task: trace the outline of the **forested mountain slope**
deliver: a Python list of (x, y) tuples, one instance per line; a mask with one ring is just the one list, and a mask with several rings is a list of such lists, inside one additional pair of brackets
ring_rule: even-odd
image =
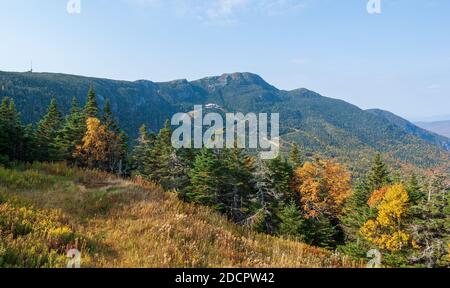
[(283, 91), (272, 86), (257, 75), (249, 73), (237, 73), (205, 78), (195, 81), (179, 80), (162, 83), (156, 83), (144, 80), (130, 82), (51, 73), (22, 73), (0, 72), (0, 97), (8, 96), (13, 98), (25, 122), (36, 122), (45, 112), (51, 99), (55, 98), (64, 114), (69, 110), (72, 97), (77, 97), (80, 103), (84, 103), (86, 92), (91, 84), (95, 87), (101, 107), (106, 99), (110, 99), (113, 112), (117, 117), (122, 128), (132, 137), (136, 136), (139, 126), (146, 123), (150, 129), (156, 130), (162, 127), (165, 120), (175, 113), (191, 111), (196, 104), (218, 104), (227, 112), (258, 112), (280, 113), (280, 123), (284, 149), (288, 149), (291, 143), (297, 142), (306, 152), (323, 154), (329, 157), (337, 157), (347, 162), (367, 164), (377, 150), (382, 152), (392, 160), (406, 162), (425, 168), (436, 167), (448, 167), (450, 162), (446, 144), (434, 137), (427, 138), (394, 123), (382, 115), (362, 110), (355, 106), (343, 101), (325, 97), (306, 89)]

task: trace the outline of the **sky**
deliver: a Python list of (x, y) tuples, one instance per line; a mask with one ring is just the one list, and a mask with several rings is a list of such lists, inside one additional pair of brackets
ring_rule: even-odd
[(76, 9), (67, 9), (68, 0), (0, 0), (0, 71), (28, 71), (32, 60), (35, 71), (64, 73), (124, 80), (146, 79), (158, 82), (179, 79), (195, 80), (203, 77), (235, 72), (253, 72), (280, 89), (289, 90), (304, 87), (329, 97), (343, 99), (364, 109), (373, 108), (385, 109), (411, 120), (419, 120), (450, 117), (450, 0), (381, 0), (381, 13), (369, 14), (367, 8), (368, 0), (82, 0), (79, 14)]

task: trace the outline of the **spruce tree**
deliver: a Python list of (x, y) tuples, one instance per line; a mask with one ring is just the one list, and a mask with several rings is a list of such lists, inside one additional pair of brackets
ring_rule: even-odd
[(164, 188), (169, 188), (173, 180), (171, 168), (169, 164), (173, 155), (174, 150), (171, 144), (171, 125), (169, 121), (166, 121), (164, 128), (161, 129), (156, 137), (155, 142), (150, 152), (150, 156), (145, 168), (146, 174), (151, 180), (159, 182)]
[(122, 132), (120, 129), (118, 124), (114, 117), (111, 109), (111, 105), (109, 100), (106, 100), (105, 103), (102, 120), (103, 124), (107, 126), (109, 130), (119, 134)]
[(10, 160), (28, 161), (32, 161), (34, 159), (26, 159), (25, 147), (26, 145), (24, 136), (25, 132), (20, 120), (20, 115), (17, 111), (13, 100), (7, 97), (4, 97), (0, 106), (0, 154), (5, 156), (0, 160), (6, 163)]
[(48, 109), (47, 113), (38, 124), (36, 132), (36, 137), (38, 148), (39, 160), (44, 161), (56, 161), (61, 159), (60, 151), (58, 145), (57, 138), (62, 122), (61, 115), (58, 110), (56, 100), (52, 99)]
[(281, 211), (280, 216), (281, 222), (279, 230), (279, 234), (285, 236), (293, 237), (298, 239), (301, 241), (305, 241), (305, 235), (302, 234), (304, 229), (305, 221), (302, 215), (298, 206), (294, 201), (290, 201), (290, 203), (284, 206), (283, 210)]
[(91, 86), (88, 92), (88, 96), (86, 104), (83, 111), (84, 116), (86, 119), (89, 118), (99, 118), (99, 110), (96, 97), (96, 93), (93, 87)]
[(135, 142), (133, 150), (131, 156), (132, 164), (132, 168), (136, 171), (139, 176), (144, 176), (146, 172), (145, 169), (145, 165), (149, 160), (150, 151), (152, 143), (151, 142), (149, 133), (148, 133), (146, 125), (142, 125), (139, 130), (139, 135)]
[(386, 165), (383, 160), (381, 154), (377, 154), (374, 159), (372, 167), (368, 175), (368, 184), (372, 192), (381, 188), (386, 185), (391, 183), (390, 176), (390, 174), (388, 170)]
[(255, 191), (255, 185), (253, 177), (254, 165), (254, 159), (246, 155), (242, 149), (234, 148), (221, 150), (219, 156), (222, 163), (221, 164), (224, 170), (221, 174), (222, 186), (221, 184), (222, 190), (220, 194), (220, 201), (225, 213), (236, 222), (243, 221), (248, 213), (249, 203), (250, 200)]
[(358, 241), (359, 236), (358, 232), (361, 226), (369, 219), (370, 215), (370, 208), (367, 203), (371, 195), (370, 188), (366, 185), (367, 179), (361, 180), (355, 185), (353, 193), (349, 198), (344, 208), (343, 214), (340, 218), (347, 242), (351, 242)]
[(288, 202), (291, 200), (298, 201), (298, 197), (294, 195), (291, 187), (291, 183), (293, 178), (293, 171), (292, 167), (288, 162), (288, 161), (284, 159), (279, 155), (276, 159), (269, 160), (267, 164), (270, 172), (270, 175), (274, 184), (274, 188), (277, 194), (277, 198), (281, 199)]
[(119, 157), (117, 167), (118, 171), (117, 172), (119, 176), (121, 176), (128, 173), (129, 166), (128, 155), (129, 150), (128, 146), (129, 138), (127, 134), (122, 130), (118, 127), (119, 131), (118, 137), (119, 139), (119, 143), (118, 147), (119, 151), (118, 156)]
[(426, 195), (423, 191), (416, 174), (412, 174), (410, 178), (406, 184), (406, 189), (408, 192), (410, 200), (410, 202), (414, 205), (418, 204), (420, 201), (426, 199)]
[(212, 206), (220, 211), (219, 192), (221, 188), (221, 183), (220, 164), (216, 156), (211, 150), (205, 148), (200, 151), (195, 160), (193, 167), (189, 173), (191, 185), (187, 188), (186, 197), (190, 202)]
[(293, 168), (294, 169), (303, 166), (304, 162), (304, 158), (300, 155), (300, 150), (298, 145), (296, 144), (294, 144), (289, 156), (289, 162)]
[(72, 100), (72, 106), (70, 112), (70, 114), (66, 116), (63, 126), (58, 134), (57, 143), (58, 147), (62, 154), (62, 158), (70, 162), (70, 163), (74, 163), (75, 159), (73, 155), (75, 151), (76, 147), (82, 144), (82, 140), (86, 131), (86, 123), (85, 118), (78, 105), (76, 98), (74, 97)]

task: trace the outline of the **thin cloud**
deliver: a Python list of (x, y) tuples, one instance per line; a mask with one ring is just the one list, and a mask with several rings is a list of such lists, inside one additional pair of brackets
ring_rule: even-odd
[(164, 6), (172, 8), (177, 16), (188, 17), (193, 17), (205, 23), (234, 24), (239, 23), (243, 13), (253, 13), (269, 15), (277, 15), (294, 12), (304, 8), (308, 0), (164, 0), (123, 0), (131, 4), (152, 7), (160, 7)]
[(441, 89), (439, 88), (442, 87), (438, 84), (432, 84), (428, 86), (428, 89), (433, 90)]
[(293, 60), (292, 58), (292, 63), (299, 65), (305, 64), (307, 61), (307, 59), (303, 58), (294, 58)]

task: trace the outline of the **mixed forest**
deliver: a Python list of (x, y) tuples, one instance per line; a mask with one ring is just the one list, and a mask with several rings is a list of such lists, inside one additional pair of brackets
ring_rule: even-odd
[[(173, 193), (179, 200), (199, 209), (208, 207), (244, 229), (262, 234), (322, 248), (358, 261), (367, 259), (367, 252), (374, 248), (381, 252), (383, 267), (448, 267), (450, 263), (450, 201), (448, 175), (439, 172), (427, 173), (419, 169), (414, 173), (388, 166), (380, 153), (373, 158), (369, 168), (356, 175), (346, 165), (333, 158), (304, 151), (300, 146), (293, 144), (290, 149), (275, 159), (266, 161), (245, 150), (237, 149), (174, 149), (171, 144), (172, 127), (168, 121), (160, 131), (152, 131), (143, 125), (132, 139), (123, 131), (107, 101), (100, 110), (95, 90), (91, 87), (82, 106), (74, 97), (69, 114), (63, 116), (55, 99), (50, 102), (44, 117), (34, 124), (24, 125), (12, 99), (3, 97), (0, 107), (0, 184), (7, 188), (14, 171), (33, 163), (66, 163), (67, 167), (100, 173), (140, 183), (153, 183), (161, 186), (165, 193)], [(5, 197), (0, 197), (0, 266), (20, 266), (10, 251), (17, 251), (17, 241), (32, 230)], [(73, 243), (74, 236), (63, 241)], [(48, 215), (50, 223), (53, 216)]]

